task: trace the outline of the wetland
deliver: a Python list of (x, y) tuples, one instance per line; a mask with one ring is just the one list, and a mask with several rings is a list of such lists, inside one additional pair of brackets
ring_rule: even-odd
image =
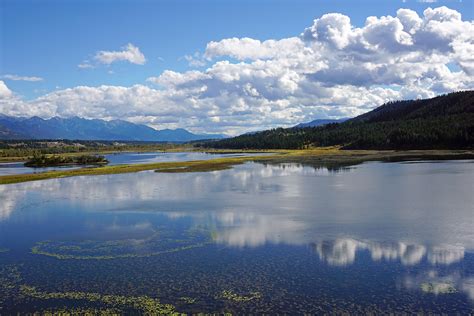
[(48, 179), (0, 186), (0, 314), (65, 311), (140, 314), (207, 313), (268, 313), (377, 312), (472, 313), (474, 309), (474, 196), (474, 160), (367, 162), (356, 164), (336, 164), (309, 158), (290, 161), (247, 158), (215, 170), (196, 169), (191, 172), (155, 172), (156, 167), (139, 172)]

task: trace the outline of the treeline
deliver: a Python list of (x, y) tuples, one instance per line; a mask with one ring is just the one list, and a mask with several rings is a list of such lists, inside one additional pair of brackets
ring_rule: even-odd
[(34, 156), (69, 153), (94, 152), (109, 152), (132, 151), (159, 151), (173, 149), (179, 145), (169, 144), (145, 142), (125, 142), (103, 141), (97, 141), (49, 140), (0, 140), (0, 157), (30, 157)]
[(474, 91), (464, 91), (441, 96), (432, 99), (409, 101), (390, 102), (372, 111), (342, 123), (337, 123), (311, 128), (279, 128), (218, 141), (202, 143), (201, 146), (215, 148), (242, 149), (302, 149), (314, 146), (328, 146), (341, 145), (346, 149), (441, 149), (470, 148), (474, 147)]

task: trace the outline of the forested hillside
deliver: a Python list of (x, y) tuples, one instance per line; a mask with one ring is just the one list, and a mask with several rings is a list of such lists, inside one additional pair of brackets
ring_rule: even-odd
[(326, 146), (341, 145), (346, 149), (430, 149), (469, 148), (474, 147), (474, 91), (463, 91), (440, 96), (431, 99), (390, 102), (362, 115), (342, 123), (327, 124), (319, 127), (297, 128), (279, 128), (248, 135), (242, 135), (237, 137), (201, 144), (206, 147), (237, 149), (298, 149), (313, 146)]

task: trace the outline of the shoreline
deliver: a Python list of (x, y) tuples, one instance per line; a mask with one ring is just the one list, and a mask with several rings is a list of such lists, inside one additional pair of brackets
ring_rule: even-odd
[(96, 167), (91, 168), (87, 167), (77, 169), (49, 171), (41, 173), (10, 175), (0, 176), (0, 185), (67, 177), (103, 175), (140, 172), (154, 170), (155, 172), (170, 173), (195, 172), (203, 172), (229, 169), (236, 165), (251, 161), (262, 163), (297, 163), (330, 167), (334, 168), (360, 164), (367, 161), (398, 162), (406, 161), (466, 160), (474, 159), (474, 150), (408, 150), (404, 151), (348, 150), (341, 150), (335, 147), (299, 150), (231, 151), (220, 150), (202, 151), (212, 153), (238, 153), (275, 153), (271, 155), (263, 155), (221, 158), (206, 160), (175, 162), (164, 162), (141, 164), (132, 164)]

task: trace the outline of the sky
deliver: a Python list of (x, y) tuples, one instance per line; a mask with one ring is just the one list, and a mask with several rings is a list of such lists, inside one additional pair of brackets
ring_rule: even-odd
[(194, 0), (144, 1), (80, 0), (60, 1), (0, 0), (0, 114), (16, 116), (65, 117), (78, 116), (88, 118), (121, 119), (158, 128), (185, 128), (193, 132), (224, 133), (231, 135), (281, 126), (290, 126), (315, 119), (351, 117), (368, 111), (386, 102), (401, 99), (426, 98), (454, 91), (474, 89), (474, 0), (363, 0), (359, 1), (345, 0)]

